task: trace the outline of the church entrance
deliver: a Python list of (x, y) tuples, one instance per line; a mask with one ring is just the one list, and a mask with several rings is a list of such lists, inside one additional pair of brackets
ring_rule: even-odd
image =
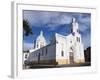
[(69, 56), (70, 62), (70, 64), (74, 64), (74, 53), (72, 52), (71, 51)]

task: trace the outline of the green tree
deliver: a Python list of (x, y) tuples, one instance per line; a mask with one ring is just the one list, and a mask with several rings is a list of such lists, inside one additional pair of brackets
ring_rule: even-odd
[(29, 24), (27, 20), (23, 20), (23, 25), (24, 35), (27, 36), (32, 35), (33, 34), (32, 29), (31, 29)]

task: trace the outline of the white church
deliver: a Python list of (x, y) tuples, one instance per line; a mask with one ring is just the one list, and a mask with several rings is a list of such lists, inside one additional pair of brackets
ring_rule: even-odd
[[(31, 62), (35, 64), (35, 63), (40, 64), (55, 64), (59, 65), (68, 64), (83, 63), (85, 63), (84, 51), (83, 44), (81, 38), (81, 34), (79, 32), (79, 28), (78, 24), (75, 19), (76, 18), (72, 18), (72, 22), (71, 25), (72, 23), (71, 29), (71, 33), (69, 35), (65, 36), (61, 35), (62, 34), (55, 33), (55, 34), (51, 39), (50, 44), (48, 44), (47, 45), (46, 40), (43, 34), (43, 31), (41, 31), (39, 36), (37, 38), (34, 44), (35, 44), (33, 49), (29, 50), (29, 52), (28, 53), (24, 53), (24, 62), (26, 60), (28, 61), (26, 62)], [(26, 56), (27, 54), (27, 57), (25, 57)]]

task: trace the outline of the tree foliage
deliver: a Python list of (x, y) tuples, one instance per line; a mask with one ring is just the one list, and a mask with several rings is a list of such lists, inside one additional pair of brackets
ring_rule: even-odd
[(24, 35), (27, 36), (32, 35), (33, 34), (32, 29), (31, 29), (29, 24), (27, 20), (23, 20), (23, 25)]

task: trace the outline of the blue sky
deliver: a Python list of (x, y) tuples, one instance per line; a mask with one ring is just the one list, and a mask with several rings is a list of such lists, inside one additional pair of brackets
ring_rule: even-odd
[(91, 14), (89, 13), (84, 13), (68, 12), (60, 12), (48, 11), (44, 11), (24, 10), (23, 13), (23, 19), (27, 20), (28, 21), (31, 28), (32, 28), (33, 34), (33, 35), (28, 36), (24, 36), (23, 40), (24, 46), (24, 50), (29, 49), (33, 47), (33, 43), (34, 41), (40, 33), (41, 29), (44, 33), (44, 37), (45, 37), (48, 44), (49, 44), (50, 37), (56, 33), (63, 34), (61, 35), (66, 35), (70, 34), (71, 24), (72, 17), (75, 17), (78, 23), (79, 23), (79, 27), (80, 33), (82, 36), (82, 41), (84, 45), (84, 49), (90, 46), (91, 44)]

